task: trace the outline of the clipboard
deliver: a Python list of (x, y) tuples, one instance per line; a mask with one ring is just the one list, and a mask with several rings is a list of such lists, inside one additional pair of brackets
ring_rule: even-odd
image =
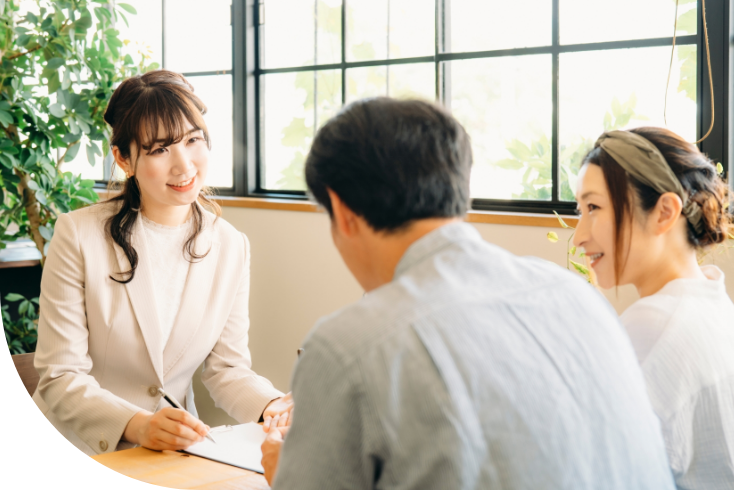
[(216, 444), (206, 439), (187, 448), (182, 452), (263, 474), (264, 470), (261, 464), (262, 455), (261, 446), (267, 435), (260, 424), (253, 423), (248, 423), (232, 426), (228, 425), (212, 428), (209, 433), (216, 439)]

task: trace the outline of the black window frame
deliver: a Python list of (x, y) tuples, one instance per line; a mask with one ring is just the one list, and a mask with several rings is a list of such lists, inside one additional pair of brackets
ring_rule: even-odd
[[(508, 200), (477, 198), (472, 199), (472, 210), (551, 214), (554, 210), (564, 215), (575, 210), (576, 203), (558, 200), (560, 184), (558, 131), (559, 121), (559, 58), (562, 53), (672, 45), (673, 37), (568, 45), (560, 45), (559, 14), (560, 0), (552, 0), (552, 44), (548, 46), (462, 53), (441, 53), (440, 45), (445, 39), (447, 28), (443, 23), (443, 12), (450, 0), (436, 0), (436, 38), (434, 55), (425, 57), (359, 62), (346, 62), (345, 16), (347, 0), (342, 2), (342, 63), (288, 68), (264, 69), (259, 66), (260, 40), (258, 33), (262, 0), (232, 0), (233, 52), (233, 111), (234, 123), (233, 156), (234, 186), (230, 189), (219, 189), (220, 195), (307, 200), (306, 193), (301, 191), (270, 190), (260, 187), (261, 178), (260, 89), (260, 76), (274, 73), (335, 69), (340, 69), (342, 74), (342, 103), (346, 97), (345, 69), (369, 66), (381, 66), (421, 62), (433, 62), (436, 66), (436, 100), (443, 101), (447, 88), (444, 82), (442, 61), (537, 54), (550, 54), (552, 58), (552, 172), (553, 176), (552, 197), (551, 201)], [(731, 163), (729, 156), (729, 119), (734, 113), (734, 109), (729, 110), (729, 60), (734, 44), (730, 35), (730, 2), (708, 1), (705, 7), (711, 57), (712, 81), (708, 76), (702, 12), (702, 0), (698, 0), (698, 34), (678, 37), (676, 44), (697, 45), (697, 139), (707, 132), (711, 118), (710, 82), (713, 82), (717, 110), (715, 124), (711, 135), (698, 146), (715, 161), (721, 162), (727, 176)]]

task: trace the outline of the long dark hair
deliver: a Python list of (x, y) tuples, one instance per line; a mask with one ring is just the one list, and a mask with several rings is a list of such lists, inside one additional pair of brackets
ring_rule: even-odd
[[(196, 95), (190, 83), (180, 74), (165, 70), (155, 70), (126, 80), (117, 88), (111, 98), (104, 116), (105, 121), (111, 126), (112, 134), (110, 146), (116, 146), (123, 158), (131, 158), (131, 144), (134, 143), (137, 150), (133, 164), (135, 170), (141, 150), (149, 150), (155, 141), (159, 141), (159, 130), (163, 132), (162, 146), (169, 146), (182, 140), (187, 131), (186, 126), (187, 121), (196, 129), (201, 130), (210, 148), (210, 138), (203, 117), (207, 108)], [(120, 273), (122, 280), (109, 276), (113, 281), (125, 284), (133, 280), (138, 263), (138, 255), (131, 242), (132, 231), (141, 207), (141, 194), (134, 171), (132, 176), (124, 181), (120, 194), (109, 201), (120, 203), (119, 210), (106, 221), (106, 231), (109, 237), (122, 248), (130, 264), (130, 270)], [(202, 210), (198, 203), (212, 211), (218, 217), (222, 214), (219, 206), (207, 197), (209, 189), (203, 189), (196, 201), (191, 204), (193, 221), (192, 230), (185, 243), (183, 253), (193, 262), (203, 259), (208, 253), (197, 255), (194, 251), (195, 240), (204, 228), (205, 222)]]
[[(695, 146), (668, 129), (653, 127), (641, 127), (629, 131), (645, 138), (658, 148), (691, 200), (700, 206), (703, 216), (702, 221), (704, 225), (699, 233), (689, 222), (687, 228), (687, 241), (693, 248), (702, 249), (725, 241), (730, 228), (731, 218), (727, 211), (729, 196), (728, 185), (718, 176), (714, 163)], [(649, 213), (656, 205), (662, 194), (631, 176), (601, 147), (597, 146), (584, 159), (582, 165), (589, 163), (597, 165), (601, 168), (609, 191), (614, 214), (615, 266), (615, 282), (619, 282), (625, 264), (622, 258), (627, 256), (623, 249), (629, 249), (630, 237), (623, 243), (623, 228), (625, 223), (630, 223), (633, 217), (632, 191), (636, 197), (635, 204), (645, 214)]]

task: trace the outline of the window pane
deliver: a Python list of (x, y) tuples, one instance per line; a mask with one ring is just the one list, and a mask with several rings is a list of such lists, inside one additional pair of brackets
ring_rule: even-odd
[(418, 98), (428, 100), (435, 100), (436, 87), (435, 80), (435, 63), (421, 63), (418, 64), (392, 65), (388, 67), (388, 96), (398, 98)]
[(332, 64), (341, 62), (341, 0), (320, 0), (316, 2), (317, 27), (316, 38), (317, 49), (316, 56), (316, 64)]
[(205, 71), (230, 70), (232, 66), (232, 33), (230, 8), (231, 0), (208, 0), (205, 6), (198, 0), (166, 1), (165, 17), (165, 69), (187, 73)]
[(315, 72), (303, 72), (265, 75), (261, 79), (261, 87), (263, 108), (261, 122), (262, 139), (261, 152), (261, 160), (264, 164), (263, 188), (271, 190), (305, 190), (305, 183), (303, 173), (305, 158), (317, 128), (336, 113), (341, 105), (341, 72), (337, 70), (324, 70)]
[(552, 119), (551, 72), (551, 55), (535, 55), (528, 56), (455, 61), (449, 63), (451, 82), (450, 106), (454, 114), (471, 136), (474, 156), (471, 184), (471, 195), (475, 198), (547, 200), (551, 198), (551, 123)]
[(387, 66), (376, 66), (374, 67), (367, 67), (350, 69), (346, 71), (347, 97), (347, 102), (369, 97), (383, 96), (387, 95)]
[(120, 38), (124, 41), (130, 41), (125, 47), (123, 52), (132, 56), (137, 63), (141, 53), (147, 54), (152, 62), (156, 62), (162, 65), (162, 49), (163, 43), (162, 32), (162, 0), (125, 0), (138, 11), (135, 15), (122, 11), (126, 18), (129, 26), (120, 18), (116, 23), (116, 27), (120, 32)]
[(419, 0), (350, 0), (347, 4), (347, 61), (362, 61), (380, 59), (392, 59), (433, 55), (435, 51), (435, 5), (433, 1)]
[(265, 23), (261, 25), (262, 53), (261, 65), (265, 68), (291, 67), (318, 64), (340, 63), (341, 59), (341, 0), (264, 0), (264, 17)]
[[(581, 159), (603, 131), (651, 125), (666, 127), (663, 115), (665, 86), (670, 60), (670, 48), (664, 47), (630, 49), (560, 54), (560, 91), (559, 128), (561, 179), (561, 199), (573, 200), (576, 184), (576, 177)], [(697, 113), (696, 96), (696, 46), (677, 46), (668, 96), (667, 117), (667, 127), (689, 141), (695, 141)]]
[[(669, 37), (673, 35), (675, 8), (675, 0), (604, 0), (560, 0), (559, 10), (560, 20), (560, 36), (561, 44), (570, 44)], [(697, 30), (697, 11), (696, 2), (692, 0), (682, 0), (679, 7), (677, 35), (695, 34)]]
[(213, 76), (204, 76), (188, 77), (189, 82), (194, 86), (196, 95), (198, 95), (207, 107), (207, 113), (204, 117), (211, 139), (211, 147), (206, 184), (215, 187), (233, 187), (233, 150), (232, 77), (228, 75), (215, 75)]
[(470, 0), (450, 0), (450, 42), (445, 48), (445, 52), (460, 52), (492, 50), (552, 45), (552, 2), (548, 0), (519, 0), (495, 2)]
[(400, 98), (419, 98), (429, 100), (435, 100), (435, 65), (431, 63), (413, 64), (355, 68), (347, 70), (347, 102), (370, 97), (385, 96)]

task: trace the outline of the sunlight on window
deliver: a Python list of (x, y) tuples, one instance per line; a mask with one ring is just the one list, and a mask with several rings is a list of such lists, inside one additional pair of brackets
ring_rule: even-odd
[[(560, 0), (560, 36), (561, 44), (570, 44), (668, 37), (672, 36), (675, 18), (675, 0), (615, 0), (611, 2), (607, 0)], [(677, 35), (695, 34), (697, 30), (697, 13), (696, 0), (680, 0)]]
[(518, 0), (499, 2), (478, 2), (474, 0), (452, 0), (450, 4), (450, 45), (445, 48), (445, 52), (458, 52), (481, 51), (551, 45), (551, 35), (551, 12), (552, 2), (545, 0)]
[[(664, 117), (665, 87), (669, 65), (670, 47), (656, 47), (594, 52), (584, 52), (560, 54), (560, 122), (559, 126), (561, 181), (561, 199), (574, 200), (578, 167), (584, 154), (591, 149), (595, 140), (603, 131), (629, 128), (647, 125), (666, 127)], [(676, 50), (668, 97), (667, 127), (691, 142), (696, 139), (696, 46), (679, 46)]]
[(451, 80), (451, 107), (454, 114), (471, 136), (474, 158), (471, 185), (471, 196), (479, 198), (510, 199), (515, 198), (545, 200), (550, 199), (551, 175), (551, 151), (550, 144), (552, 105), (551, 78), (551, 55), (546, 55), (453, 61), (449, 65)]
[(317, 128), (335, 114), (341, 106), (341, 72), (337, 70), (322, 70), (315, 72), (301, 72), (266, 75), (261, 82), (261, 96), (265, 108), (261, 126), (262, 133), (261, 159), (264, 163), (265, 172), (263, 185), (267, 189), (305, 190), (303, 171), (304, 162)]
[(232, 86), (232, 77), (228, 75), (218, 75), (214, 76), (198, 76), (189, 78), (190, 83), (194, 86), (195, 93), (204, 103), (207, 107), (207, 113), (204, 117), (211, 139), (211, 149), (209, 157), (208, 172), (206, 184), (215, 187), (231, 187), (233, 183), (232, 163), (233, 159), (233, 129), (232, 106), (233, 93)]
[(232, 0), (208, 0), (204, 3), (199, 0), (176, 0), (166, 2), (165, 21), (165, 64), (167, 69), (184, 73), (228, 70), (232, 69), (232, 34), (230, 8)]

